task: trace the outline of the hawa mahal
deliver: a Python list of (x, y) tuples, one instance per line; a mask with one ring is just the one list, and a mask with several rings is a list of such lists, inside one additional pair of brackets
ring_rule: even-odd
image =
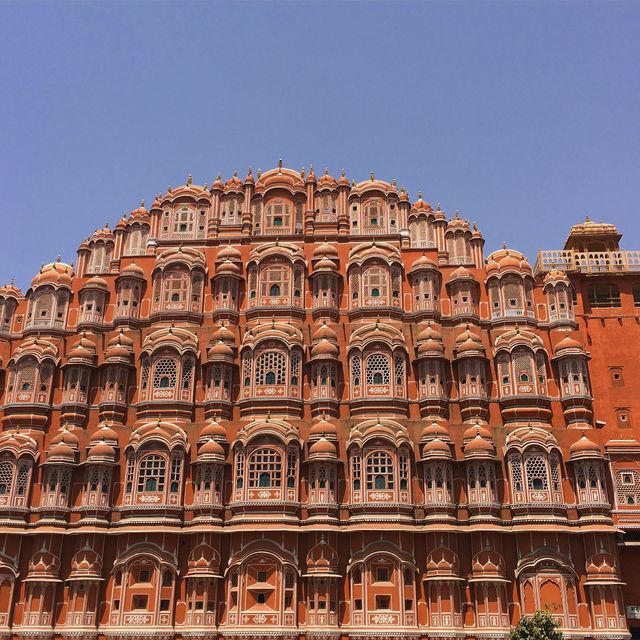
[(534, 267), (518, 250), (504, 247), (486, 256), (478, 228), (375, 176), (361, 183), (287, 168), (197, 186), (190, 179), (81, 242), (75, 266), (59, 260), (42, 266), (25, 293), (12, 284), (0, 288), (0, 635), (7, 638), (309, 639), (504, 638), (521, 616), (549, 606), (567, 638), (626, 639), (640, 629), (640, 462), (640, 251), (622, 251), (616, 226), (587, 220), (572, 227), (563, 249), (540, 251)]

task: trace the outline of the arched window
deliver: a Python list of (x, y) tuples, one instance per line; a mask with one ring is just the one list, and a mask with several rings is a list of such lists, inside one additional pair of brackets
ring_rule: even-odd
[(255, 367), (255, 385), (284, 385), (286, 376), (286, 357), (284, 353), (275, 351), (265, 351), (256, 358)]
[(140, 459), (139, 467), (137, 491), (140, 493), (159, 492), (163, 492), (166, 479), (166, 461), (163, 456), (155, 454), (149, 454)]
[(631, 469), (616, 471), (614, 476), (617, 506), (621, 508), (634, 508), (640, 505), (640, 472)]
[(508, 458), (511, 478), (511, 486), (514, 503), (535, 503), (558, 504), (562, 503), (562, 492), (559, 454), (555, 451), (548, 453), (535, 447), (531, 447), (522, 454), (510, 454)]
[(32, 459), (24, 456), (16, 460), (12, 454), (3, 452), (0, 456), (0, 510), (6, 509), (10, 509), (14, 507), (23, 508), (27, 506), (27, 502), (31, 478), (33, 463)]

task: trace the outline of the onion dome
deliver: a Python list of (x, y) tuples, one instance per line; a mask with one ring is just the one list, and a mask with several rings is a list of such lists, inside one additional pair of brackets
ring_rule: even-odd
[(145, 279), (144, 270), (134, 262), (133, 262), (126, 266), (122, 269), (117, 277), (117, 279), (128, 277), (129, 278)]
[(415, 273), (426, 270), (438, 270), (438, 265), (436, 261), (429, 257), (428, 258), (424, 253), (419, 259), (415, 261), (409, 270), (409, 273)]
[(111, 464), (115, 463), (116, 452), (114, 448), (104, 440), (101, 441), (94, 444), (90, 447), (86, 461), (87, 463), (102, 464)]
[(105, 423), (102, 423), (99, 427), (94, 433), (91, 438), (90, 445), (92, 445), (103, 441), (116, 447), (117, 447), (118, 443), (118, 436), (115, 430), (109, 426)]
[(463, 266), (459, 266), (454, 270), (451, 273), (447, 282), (451, 283), (455, 281), (466, 280), (471, 280), (475, 282), (477, 281), (474, 275), (470, 270)]
[(422, 443), (430, 441), (434, 439), (438, 439), (445, 442), (450, 442), (450, 434), (446, 426), (434, 420), (432, 422), (424, 427), (422, 431), (421, 438)]
[(348, 179), (346, 178), (344, 169), (341, 170), (341, 175), (337, 183), (338, 186), (344, 186), (349, 187), (350, 184)]
[(210, 419), (208, 423), (202, 428), (198, 439), (198, 443), (202, 444), (210, 440), (214, 440), (221, 444), (228, 444), (226, 429), (219, 423), (218, 423), (214, 417)]
[(600, 446), (588, 439), (586, 435), (583, 435), (580, 439), (571, 445), (570, 450), (570, 460), (573, 461), (583, 459), (602, 458)]
[(337, 451), (335, 445), (323, 436), (309, 447), (308, 461), (332, 460), (337, 459)]
[(332, 189), (337, 187), (337, 183), (333, 177), (328, 174), (328, 168), (325, 168), (324, 174), (317, 180), (317, 185), (318, 189), (323, 188), (330, 188)]
[(227, 275), (240, 277), (241, 273), (241, 268), (235, 263), (228, 259), (217, 266), (215, 276)]
[(236, 261), (241, 261), (242, 257), (239, 250), (230, 245), (226, 245), (219, 250), (216, 257), (216, 261), (223, 261), (227, 260)]
[(311, 348), (311, 359), (330, 359), (337, 360), (339, 355), (339, 351), (337, 346), (326, 338), (323, 338)]
[(441, 334), (432, 327), (431, 322), (429, 322), (425, 328), (419, 333), (416, 339), (418, 346), (417, 353), (419, 358), (426, 357), (442, 357), (444, 354), (444, 346)]
[(554, 356), (556, 357), (574, 354), (585, 355), (584, 346), (576, 339), (571, 337), (567, 331), (564, 338), (557, 343), (554, 348)]
[(412, 204), (411, 211), (414, 212), (424, 211), (425, 212), (433, 212), (432, 206), (426, 201), (422, 200), (422, 195), (419, 191), (418, 196), (418, 200)]
[(335, 330), (324, 322), (316, 329), (315, 329), (312, 335), (312, 343), (323, 339), (327, 339), (337, 343), (338, 338)]
[(334, 424), (326, 420), (326, 417), (324, 416), (310, 428), (309, 435), (309, 439), (312, 440), (322, 437), (332, 441), (337, 441), (337, 429)]
[(149, 211), (145, 208), (144, 204), (144, 200), (142, 200), (139, 207), (131, 211), (129, 222), (139, 221), (137, 222), (143, 221), (147, 221), (149, 218)]
[(450, 460), (452, 457), (450, 446), (445, 442), (439, 438), (435, 438), (423, 446), (423, 460), (430, 460), (445, 459)]
[(494, 274), (500, 274), (508, 271), (528, 274), (532, 274), (532, 269), (525, 256), (521, 253), (512, 249), (507, 249), (506, 247), (490, 254), (487, 259), (487, 265), (486, 270), (488, 276)]
[(233, 332), (225, 325), (221, 325), (211, 334), (210, 344), (217, 342), (220, 340), (231, 345), (235, 345), (235, 336)]
[(492, 459), (496, 457), (495, 448), (491, 440), (484, 437), (478, 432), (477, 435), (464, 446), (464, 455), (465, 459), (476, 458), (480, 458), (485, 459), (490, 458)]
[(81, 287), (81, 291), (88, 290), (95, 290), (108, 291), (108, 286), (106, 280), (98, 276), (93, 276)]
[(214, 345), (207, 348), (208, 362), (216, 362), (223, 361), (232, 363), (234, 358), (234, 351), (230, 346), (221, 339), (219, 339)]
[(466, 328), (456, 339), (454, 351), (458, 357), (468, 356), (471, 357), (475, 355), (484, 356), (485, 349), (484, 348), (481, 337), (470, 329), (468, 323)]
[(72, 282), (74, 275), (73, 269), (70, 265), (57, 261), (43, 266), (42, 266), (38, 274), (33, 279), (31, 285), (34, 289), (43, 285), (51, 285), (57, 288), (60, 287), (71, 289)]
[(466, 429), (463, 434), (463, 440), (465, 443), (479, 435), (483, 438), (491, 440), (492, 439), (492, 435), (489, 429), (482, 425), (480, 421), (476, 419), (475, 423)]
[(22, 291), (18, 288), (14, 286), (14, 282), (12, 278), (10, 283), (0, 287), (0, 296), (5, 298), (9, 298), (9, 297), (17, 299), (23, 298)]
[(129, 364), (133, 350), (133, 340), (124, 334), (123, 328), (114, 337), (109, 340), (105, 354), (106, 361), (113, 362), (119, 362)]
[(55, 435), (52, 439), (51, 443), (54, 444), (63, 443), (75, 450), (79, 449), (78, 448), (79, 440), (77, 436), (64, 425)]
[(47, 464), (75, 464), (75, 452), (69, 445), (61, 441), (52, 445), (47, 453)]
[(84, 332), (81, 337), (71, 348), (67, 356), (67, 364), (85, 364), (91, 366), (94, 364), (94, 360), (96, 356), (96, 346), (92, 341), (87, 338)]
[(221, 445), (213, 439), (209, 439), (204, 444), (200, 445), (197, 458), (197, 462), (224, 462), (226, 458), (225, 451)]

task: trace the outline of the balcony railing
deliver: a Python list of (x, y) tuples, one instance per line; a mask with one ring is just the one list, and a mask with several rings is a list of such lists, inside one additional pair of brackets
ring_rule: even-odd
[(579, 252), (571, 250), (547, 250), (539, 251), (537, 261), (534, 270), (534, 274), (546, 273), (555, 268), (567, 272), (590, 273), (605, 273), (640, 272), (640, 251), (583, 252)]

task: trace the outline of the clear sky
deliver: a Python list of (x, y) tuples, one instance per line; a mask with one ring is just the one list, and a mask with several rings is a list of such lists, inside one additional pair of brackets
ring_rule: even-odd
[(193, 173), (194, 182), (210, 184), (218, 173), (227, 179), (236, 168), (243, 178), (249, 165), (267, 170), (282, 156), (285, 166), (339, 172), (343, 166), (349, 179), (364, 180), (370, 174), (406, 185), (413, 200), (421, 189), (426, 200), (478, 223), (485, 236), (487, 254), (503, 242), (526, 253), (533, 263), (538, 248), (560, 248), (571, 224), (590, 218), (614, 222), (625, 235), (623, 247), (640, 249), (638, 212), (640, 151), (640, 3), (550, 2), (401, 3), (363, 2), (250, 3), (0, 2), (0, 215), (2, 223), (1, 283), (15, 274), (17, 284), (25, 289), (43, 261), (75, 259), (78, 242), (105, 222), (113, 225), (122, 214)]

